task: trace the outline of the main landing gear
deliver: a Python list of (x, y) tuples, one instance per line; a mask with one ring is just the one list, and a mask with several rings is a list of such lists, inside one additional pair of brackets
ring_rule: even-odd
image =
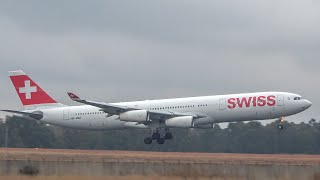
[(153, 131), (152, 135), (151, 133), (151, 137), (148, 137), (144, 139), (144, 143), (147, 144), (152, 144), (153, 140), (156, 140), (159, 145), (164, 144), (166, 140), (170, 140), (173, 139), (173, 136), (171, 132), (170, 133), (168, 129), (166, 129), (164, 134), (161, 138), (161, 135), (158, 129), (155, 131)]
[(279, 118), (279, 124), (277, 125), (277, 129), (280, 131), (284, 129), (284, 124), (283, 126), (284, 121), (284, 117), (280, 117), (282, 118)]
[(151, 144), (152, 142), (152, 138), (150, 137), (148, 137), (144, 139), (144, 143), (147, 144)]

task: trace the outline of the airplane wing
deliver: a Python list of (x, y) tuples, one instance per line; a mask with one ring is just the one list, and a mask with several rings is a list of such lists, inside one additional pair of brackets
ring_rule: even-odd
[[(121, 113), (129, 111), (138, 110), (142, 110), (140, 109), (127, 107), (125, 106), (121, 106), (108, 103), (96, 102), (82, 99), (78, 96), (73, 93), (69, 92), (67, 93), (72, 100), (80, 103), (89, 105), (101, 108), (101, 110), (111, 115), (118, 115)], [(166, 111), (158, 111), (150, 110), (152, 111), (148, 111), (150, 115), (150, 119), (155, 120), (161, 120), (174, 117), (183, 116), (191, 116), (196, 119), (207, 117), (203, 115), (199, 115), (192, 113), (181, 113)]]
[(103, 111), (109, 114), (116, 115), (120, 113), (132, 110), (137, 110), (124, 106), (120, 106), (112, 104), (106, 103), (96, 102), (82, 99), (78, 96), (73, 93), (69, 92), (67, 93), (71, 100), (72, 100), (80, 103), (89, 105), (101, 108)]

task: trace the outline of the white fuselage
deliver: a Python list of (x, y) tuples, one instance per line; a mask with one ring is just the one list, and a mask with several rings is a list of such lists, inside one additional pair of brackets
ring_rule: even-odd
[[(210, 96), (168, 99), (139, 101), (134, 102), (112, 103), (114, 104), (139, 109), (144, 109), (152, 111), (161, 111), (185, 113), (192, 113), (201, 114), (208, 117), (194, 120), (195, 125), (202, 125), (225, 122), (245, 121), (256, 120), (264, 120), (278, 118), (292, 115), (303, 111), (310, 107), (311, 103), (300, 96), (296, 94), (280, 92), (263, 92), (261, 93), (237, 94), (228, 95)], [(121, 121), (117, 115), (111, 116), (110, 117), (99, 108), (87, 105), (81, 106), (70, 106), (45, 109), (40, 109), (43, 113), (43, 117), (40, 121), (49, 124), (71, 128), (93, 130), (100, 130), (132, 128), (150, 128), (144, 124), (140, 124), (133, 122), (129, 122)]]

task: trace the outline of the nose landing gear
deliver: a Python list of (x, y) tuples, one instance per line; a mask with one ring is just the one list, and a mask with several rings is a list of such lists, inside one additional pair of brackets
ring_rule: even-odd
[(279, 124), (277, 125), (277, 129), (280, 131), (284, 129), (284, 124), (283, 126), (284, 121), (284, 117), (280, 117), (282, 118), (279, 118)]
[(283, 130), (284, 128), (285, 127), (281, 124), (278, 124), (277, 128), (279, 129), (277, 130)]

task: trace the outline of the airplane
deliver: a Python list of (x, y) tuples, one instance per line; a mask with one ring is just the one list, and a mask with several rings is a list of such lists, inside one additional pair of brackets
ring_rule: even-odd
[(285, 117), (299, 113), (311, 107), (312, 103), (301, 96), (293, 93), (281, 92), (263, 92), (225, 95), (193, 97), (139, 101), (129, 102), (113, 103), (99, 102), (83, 99), (71, 92), (67, 92), (72, 101), (75, 101), (84, 105), (78, 106), (69, 106), (59, 103), (50, 96), (27, 75), (21, 70), (9, 71), (9, 76), (20, 99), (25, 109), (21, 111), (13, 110), (1, 110), (3, 111), (13, 113), (13, 115), (41, 122), (52, 125), (70, 128), (86, 130), (109, 130), (135, 128), (151, 129), (151, 133), (144, 140), (144, 144), (152, 144), (153, 140), (160, 144), (164, 144), (166, 140), (170, 140), (174, 137), (169, 129), (180, 128), (211, 129), (216, 123), (259, 120), (278, 119), (278, 124), (277, 128), (280, 130), (284, 129), (283, 123)]

